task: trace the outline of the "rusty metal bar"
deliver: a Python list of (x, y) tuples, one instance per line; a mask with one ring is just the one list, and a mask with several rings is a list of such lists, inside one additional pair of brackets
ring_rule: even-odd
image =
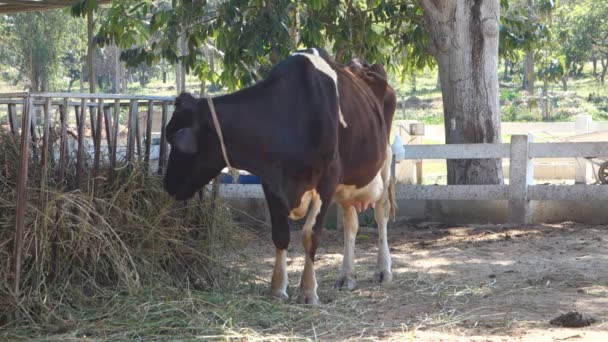
[(140, 161), (142, 160), (141, 141), (141, 136), (142, 138), (140, 127), (140, 122), (139, 111), (136, 111), (135, 122), (135, 134), (136, 138), (135, 140), (136, 144), (137, 156), (137, 160)]
[(112, 153), (110, 157), (110, 161), (111, 175), (113, 177), (116, 164), (117, 154), (118, 139), (118, 135), (120, 116), (120, 100), (116, 99), (114, 103), (114, 114), (112, 144)]
[(108, 159), (112, 158), (110, 157), (113, 153), (112, 138), (113, 134), (112, 133), (112, 117), (110, 111), (110, 106), (106, 106), (104, 107), (103, 108), (103, 113), (105, 130), (107, 147), (108, 155)]
[(145, 144), (145, 153), (144, 157), (145, 167), (147, 169), (149, 168), (149, 164), (151, 149), (151, 140), (153, 112), (153, 101), (148, 101), (148, 108), (146, 120)]
[(93, 142), (95, 145), (95, 140), (97, 128), (96, 121), (96, 108), (88, 105), (90, 122), (91, 132), (91, 138), (93, 138)]
[(77, 114), (78, 134), (78, 141), (77, 164), (77, 175), (76, 175), (78, 187), (82, 189), (83, 184), (84, 170), (84, 157), (85, 159), (84, 150), (84, 133), (86, 106), (86, 99), (82, 99), (79, 113)]
[[(77, 127), (80, 127), (80, 110), (81, 106), (79, 105), (75, 105), (74, 107), (75, 111), (75, 115), (76, 123)], [(83, 99), (82, 101), (84, 101)]]
[(33, 159), (36, 164), (39, 160), (38, 141), (39, 140), (38, 133), (36, 129), (37, 127), (37, 120), (35, 106), (32, 101), (31, 103), (30, 101), (31, 108), (30, 112), (31, 118), (31, 122), (30, 126), (31, 132), (31, 137), (32, 149)]
[(8, 104), (8, 116), (9, 120), (10, 130), (12, 134), (16, 134), (18, 129), (18, 124), (16, 116), (17, 111), (16, 110), (16, 105), (14, 104)]
[(164, 101), (162, 105), (161, 129), (160, 149), (159, 158), (158, 174), (164, 174), (164, 168), (166, 164), (166, 157), (168, 148), (167, 141), (166, 132), (166, 128), (168, 112), (168, 101)]
[[(12, 267), (13, 275), (13, 287), (15, 295), (19, 296), (20, 288), (21, 264), (26, 209), (27, 203), (27, 185), (29, 157), (30, 137), (30, 129), (24, 129), (21, 135), (20, 153), (20, 157), (17, 186), (17, 195), (16, 218), (15, 228), (13, 242), (13, 263)], [(22, 127), (31, 127), (31, 113), (33, 109), (32, 99), (29, 95), (24, 98), (24, 114), (22, 118)]]
[(67, 128), (68, 124), (69, 103), (69, 99), (65, 98), (62, 105), (60, 107), (60, 121), (61, 125), (60, 142), (60, 152), (59, 167), (58, 178), (61, 183), (65, 182), (65, 171), (67, 166), (68, 154)]
[(94, 154), (93, 177), (94, 191), (96, 191), (98, 180), (97, 178), (99, 173), (100, 160), (101, 156), (101, 139), (103, 112), (103, 99), (98, 99), (98, 104), (97, 110), (98, 110), (96, 119), (96, 128), (94, 138)]
[(47, 97), (45, 104), (43, 108), (44, 118), (43, 134), (42, 143), (41, 166), (41, 188), (44, 189), (46, 185), (48, 166), (49, 153), (50, 133), (50, 119), (51, 103), (51, 99)]
[(135, 143), (136, 137), (136, 129), (138, 118), (137, 119), (138, 113), (138, 104), (136, 100), (132, 100), (131, 102), (129, 114), (128, 127), (127, 150), (127, 162), (132, 163), (134, 160), (134, 152), (136, 141)]

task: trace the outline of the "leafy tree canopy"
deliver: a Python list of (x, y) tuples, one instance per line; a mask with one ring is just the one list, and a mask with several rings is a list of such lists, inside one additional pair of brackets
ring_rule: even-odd
[[(427, 51), (428, 35), (423, 25), (422, 8), (417, 1), (381, 0), (274, 0), (115, 0), (109, 8), (98, 8), (95, 0), (81, 0), (73, 9), (73, 15), (82, 15), (90, 10), (104, 11), (96, 38), (97, 45), (117, 44), (123, 49), (122, 60), (132, 67), (142, 63), (153, 64), (165, 60), (172, 64), (181, 61), (189, 72), (207, 81), (221, 83), (232, 89), (241, 87), (263, 77), (273, 64), (298, 48), (317, 46), (333, 51), (338, 62), (344, 62), (355, 56), (371, 61), (384, 63), (393, 73), (404, 75), (407, 70), (423, 68), (437, 63)], [(501, 30), (501, 55), (511, 55), (518, 49), (523, 49), (539, 41), (547, 29), (539, 22), (526, 20), (529, 15), (525, 6), (509, 6), (509, 0), (500, 0), (503, 11)], [(552, 0), (542, 0), (541, 9), (554, 6)], [(184, 39), (184, 46), (180, 49), (179, 40)], [(221, 59), (221, 65), (216, 62)]]

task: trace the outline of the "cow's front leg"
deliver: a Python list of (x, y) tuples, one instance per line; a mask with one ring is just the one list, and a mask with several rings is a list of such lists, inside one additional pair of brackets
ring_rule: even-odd
[(270, 214), (272, 227), (272, 236), (273, 242), (276, 248), (275, 259), (275, 263), (271, 280), (271, 287), (270, 292), (273, 297), (282, 300), (287, 300), (289, 297), (287, 293), (288, 284), (287, 261), (287, 249), (290, 239), (290, 234), (289, 223), (287, 219), (287, 206), (264, 185), (263, 186)]
[(336, 283), (336, 288), (344, 288), (348, 290), (354, 289), (356, 285), (356, 277), (354, 259), (356, 237), (359, 225), (357, 213), (353, 205), (346, 205), (342, 207), (342, 211), (344, 226), (344, 250), (342, 267), (340, 276)]
[(286, 301), (289, 297), (287, 293), (288, 282), (287, 265), (287, 250), (285, 249), (276, 248), (275, 261), (271, 282), (271, 295), (277, 299)]

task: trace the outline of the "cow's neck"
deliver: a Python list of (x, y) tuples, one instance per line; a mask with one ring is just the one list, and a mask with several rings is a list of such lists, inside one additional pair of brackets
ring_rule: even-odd
[(272, 148), (272, 132), (279, 128), (277, 124), (272, 121), (265, 109), (270, 111), (270, 108), (262, 108), (260, 99), (264, 94), (256, 94), (257, 96), (243, 91), (240, 97), (238, 93), (215, 98), (214, 103), (228, 158), (232, 167), (244, 170), (266, 179), (277, 177), (278, 160), (272, 160), (272, 152), (267, 149)]

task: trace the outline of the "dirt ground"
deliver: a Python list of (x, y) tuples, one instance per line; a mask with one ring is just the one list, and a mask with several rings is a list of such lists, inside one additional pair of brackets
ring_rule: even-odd
[[(286, 324), (280, 328), (270, 328), (263, 333), (267, 337), (325, 340), (464, 341), (608, 341), (608, 226), (587, 226), (570, 223), (532, 226), (481, 225), (448, 226), (432, 223), (398, 224), (389, 228), (389, 239), (393, 260), (393, 283), (381, 286), (373, 282), (377, 248), (375, 229), (364, 227), (359, 230), (356, 252), (358, 286), (353, 292), (339, 291), (333, 288), (342, 261), (342, 230), (329, 230), (324, 233), (316, 265), (321, 305), (308, 311), (315, 319), (303, 321), (286, 314)], [(234, 262), (256, 275), (261, 286), (267, 286), (272, 270), (274, 252), (267, 227), (256, 232)], [(298, 281), (303, 264), (300, 231), (293, 230), (289, 252), (290, 300), (285, 306), (297, 306)], [(583, 328), (568, 328), (551, 325), (549, 321), (573, 309), (581, 313), (584, 319), (593, 318), (595, 322)]]

